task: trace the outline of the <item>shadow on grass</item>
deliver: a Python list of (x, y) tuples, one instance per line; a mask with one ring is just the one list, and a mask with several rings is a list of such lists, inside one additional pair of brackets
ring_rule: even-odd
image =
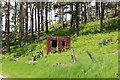
[(100, 26), (99, 22), (94, 22), (96, 23), (93, 22), (86, 24), (80, 26), (80, 34), (83, 35), (93, 34), (104, 33), (108, 33), (118, 30), (120, 30), (120, 26), (119, 28), (120, 24), (120, 19), (118, 18), (113, 18), (109, 20), (104, 20), (103, 24), (103, 28), (102, 26), (103, 30), (104, 31), (100, 32)]
[(118, 30), (120, 30), (120, 19), (118, 18), (114, 18), (105, 22), (104, 23), (103, 27), (104, 25), (104, 32), (110, 32)]

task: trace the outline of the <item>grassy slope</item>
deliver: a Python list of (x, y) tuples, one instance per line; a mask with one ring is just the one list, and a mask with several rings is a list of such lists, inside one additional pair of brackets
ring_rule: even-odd
[[(96, 22), (91, 22), (80, 26), (80, 36), (76, 37), (74, 37), (71, 33), (68, 28), (63, 29), (55, 30), (55, 32), (50, 32), (50, 34), (59, 35), (69, 35), (71, 38), (71, 48), (74, 48), (76, 57), (77, 57), (78, 62), (77, 63), (73, 63), (71, 57), (71, 50), (67, 50), (66, 52), (62, 52), (61, 54), (57, 53), (55, 54), (51, 54), (45, 57), (41, 57), (41, 58), (37, 60), (39, 62), (35, 65), (34, 65), (26, 63), (26, 61), (31, 59), (31, 56), (23, 57), (22, 57), (17, 61), (10, 61), (7, 59), (5, 58), (8, 58), (8, 55), (3, 56), (3, 64), (2, 68), (3, 72), (3, 75), (7, 75), (9, 77), (14, 77), (21, 78), (19, 77), (27, 78), (25, 77), (31, 78), (42, 77), (61, 78), (68, 77), (68, 78), (72, 77), (89, 78), (93, 77), (98, 78), (111, 78), (115, 77), (115, 73), (118, 72), (118, 54), (115, 54), (115, 53), (118, 49), (118, 41), (116, 41), (118, 35), (118, 31), (114, 29), (115, 30), (104, 28), (104, 33), (98, 33), (99, 27), (99, 21), (94, 21)], [(38, 42), (35, 41), (20, 49), (19, 48), (12, 51), (11, 53), (14, 54), (27, 54), (34, 53), (37, 51), (43, 50), (45, 48), (45, 44), (46, 40), (42, 40), (44, 41)], [(99, 42), (103, 40), (105, 40), (111, 38), (112, 36), (113, 41), (102, 47), (99, 46)], [(87, 49), (91, 54), (92, 54), (96, 61), (97, 62), (92, 62), (88, 56), (86, 52)], [(118, 25), (112, 25), (112, 23), (110, 25), (108, 24), (105, 25), (113, 26), (118, 27)], [(60, 65), (56, 65), (57, 62)], [(114, 22), (114, 19), (111, 21)]]

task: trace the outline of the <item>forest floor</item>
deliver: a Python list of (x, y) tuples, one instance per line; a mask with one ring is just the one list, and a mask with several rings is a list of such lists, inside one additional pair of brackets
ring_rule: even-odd
[[(41, 41), (39, 42), (38, 42), (35, 40), (30, 40), (28, 44), (24, 43), (22, 44), (26, 44), (21, 48), (19, 48), (11, 43), (11, 52), (1, 56), (3, 60), (2, 63), (2, 75), (3, 75), (14, 78), (114, 78), (116, 77), (116, 73), (118, 73), (118, 54), (116, 54), (116, 51), (118, 51), (118, 30), (120, 19), (116, 18), (110, 18), (112, 19), (108, 19), (104, 20), (103, 28), (103, 32), (101, 34), (99, 31), (99, 21), (89, 22), (90, 23), (80, 25), (80, 35), (77, 37), (73, 35), (69, 29), (70, 28), (59, 29), (55, 28), (55, 26), (58, 26), (58, 24), (54, 24), (54, 28), (52, 27), (53, 25), (51, 25), (49, 35), (59, 36), (66, 36), (64, 35), (70, 36), (71, 40), (71, 49), (67, 50), (66, 48), (65, 51), (60, 53), (59, 52), (53, 53), (49, 54), (51, 55), (46, 55), (44, 51), (44, 56), (41, 57), (37, 59), (37, 62), (32, 62), (32, 55), (42, 50), (45, 50), (46, 42), (46, 38), (48, 35), (46, 35), (41, 32), (41, 38), (40, 36)], [(71, 51), (72, 47), (74, 49), (76, 58), (77, 58), (77, 62), (75, 64), (73, 61), (71, 57)], [(87, 51), (89, 51), (91, 54), (93, 58), (94, 56), (95, 61), (93, 61), (91, 60), (86, 52)], [(14, 60), (12, 60), (14, 55), (20, 56), (20, 57)]]

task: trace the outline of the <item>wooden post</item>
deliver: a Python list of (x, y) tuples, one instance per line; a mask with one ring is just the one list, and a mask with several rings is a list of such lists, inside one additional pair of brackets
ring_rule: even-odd
[(74, 49), (72, 49), (72, 53), (71, 56), (73, 60), (74, 64), (75, 62), (76, 64), (77, 60), (74, 53)]

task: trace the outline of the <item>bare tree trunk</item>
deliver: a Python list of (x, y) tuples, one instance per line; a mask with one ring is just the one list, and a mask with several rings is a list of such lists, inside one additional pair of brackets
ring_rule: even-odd
[(49, 18), (48, 21), (50, 26), (51, 24), (51, 23), (50, 20), (51, 22), (50, 15), (51, 15), (49, 10)]
[[(22, 12), (21, 16), (22, 14), (22, 25), (21, 23), (22, 27), (21, 26), (22, 33), (22, 38), (24, 35), (24, 8), (23, 6), (22, 8)], [(22, 6), (25, 4), (23, 3), (22, 3)]]
[[(24, 29), (25, 23), (24, 25), (25, 21), (24, 16), (25, 18), (24, 14), (25, 15), (23, 11), (23, 18), (22, 29), (22, 37), (24, 37)], [(24, 12), (24, 9), (23, 10)]]
[(26, 1), (26, 22), (25, 20), (26, 24), (25, 27), (26, 25), (25, 30), (26, 30), (25, 35), (25, 39), (27, 43), (28, 41), (28, 3)]
[(48, 18), (47, 20), (48, 16), (48, 12), (47, 8), (48, 10), (47, 6), (48, 8), (48, 3), (46, 1), (45, 12), (45, 22), (46, 30), (46, 34), (48, 34)]
[(35, 32), (37, 32), (37, 16), (36, 13), (37, 15), (36, 8), (35, 6)]
[[(0, 26), (2, 26), (2, 21), (3, 23), (2, 18), (2, 9), (1, 11), (2, 7), (2, 1), (0, 1)], [(2, 52), (2, 46), (0, 46), (0, 55)], [(2, 45), (2, 38), (0, 38), (0, 45)], [(0, 36), (2, 36), (2, 31), (0, 31)], [(0, 30), (2, 30), (2, 27), (0, 27)]]
[(38, 31), (37, 38), (39, 42), (40, 32), (40, 17), (39, 13), (40, 9), (39, 11), (40, 3), (38, 1), (37, 5), (38, 3), (37, 11), (38, 9), (37, 17), (38, 15)]
[(61, 15), (61, 26), (63, 29), (64, 25), (63, 17), (64, 13), (64, 9), (62, 5), (61, 8), (61, 13), (60, 11)]
[(79, 7), (78, 9), (79, 3), (77, 2), (75, 3), (75, 7), (76, 13), (75, 11), (76, 22), (75, 35), (78, 36), (79, 34), (79, 15), (78, 17), (79, 13), (79, 10), (78, 12)]
[[(66, 13), (65, 19), (66, 25), (67, 23), (67, 15)], [(66, 10), (67, 12), (67, 7)]]
[(105, 7), (105, 3), (102, 2), (102, 19), (104, 19), (104, 15)]
[[(51, 24), (53, 24), (52, 14), (52, 10), (51, 13)], [(53, 11), (53, 8), (52, 9)]]
[(33, 17), (34, 11), (34, 5), (32, 8), (31, 17), (31, 21), (32, 25), (31, 23), (32, 29), (31, 27), (32, 38), (34, 35), (34, 28), (33, 30), (34, 26), (34, 21)]
[(19, 38), (20, 44), (20, 48), (22, 46), (21, 41), (22, 43), (22, 30), (23, 24), (22, 26), (23, 22), (23, 2), (20, 2), (20, 26), (19, 30), (20, 34)]
[(14, 42), (16, 42), (17, 29), (16, 26), (17, 28), (16, 24), (16, 20), (17, 10), (17, 3), (15, 1), (15, 16), (14, 14), (15, 18), (14, 24), (15, 26), (15, 31)]
[(88, 11), (88, 21), (90, 21), (90, 3), (88, 1), (88, 7), (87, 5)]
[(87, 21), (86, 9), (86, 3), (84, 3), (84, 23), (88, 22)]
[(10, 2), (7, 2), (7, 10), (6, 14), (7, 12), (6, 17), (6, 44), (7, 52), (10, 52), (10, 44), (9, 35), (10, 29), (9, 31), (10, 27), (10, 18), (9, 20), (10, 15), (9, 10), (10, 12)]
[(98, 2), (96, 2), (96, 19), (98, 19), (98, 10), (99, 12)]
[(61, 9), (59, 9), (58, 14), (59, 18), (58, 23), (62, 22), (61, 21)]
[(71, 4), (71, 16), (70, 27), (71, 29), (73, 26), (73, 15), (74, 17), (73, 8), (73, 4)]
[(115, 14), (114, 14), (116, 17), (117, 13), (117, 2), (115, 2)]
[(43, 20), (43, 9), (44, 11), (43, 6), (43, 2), (41, 2), (41, 31), (44, 31), (44, 27)]
[(102, 32), (103, 28), (102, 29), (103, 19), (103, 11), (102, 10), (103, 6), (101, 1), (100, 3), (100, 32)]
[(101, 13), (100, 10), (100, 4), (101, 6), (100, 2), (98, 2), (99, 6), (98, 12), (99, 14), (99, 20), (100, 18)]

